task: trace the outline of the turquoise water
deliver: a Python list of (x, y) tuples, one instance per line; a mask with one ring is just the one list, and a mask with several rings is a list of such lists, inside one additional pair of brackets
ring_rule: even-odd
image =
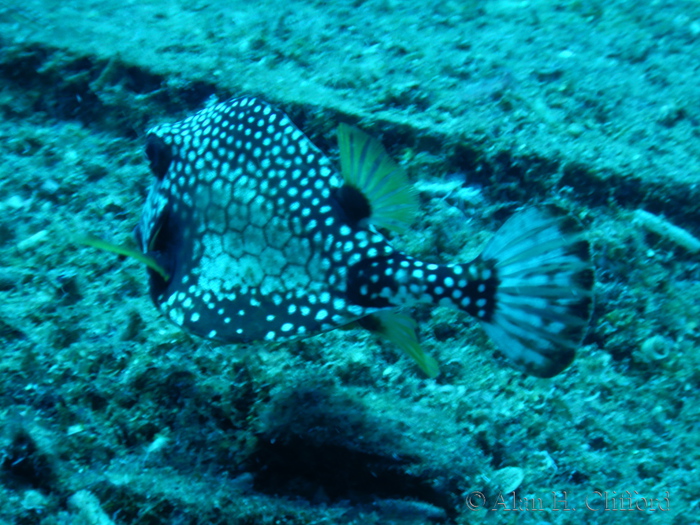
[[(700, 11), (697, 2), (515, 2), (222, 2), (27, 2), (0, 5), (0, 163), (0, 367), (0, 520), (4, 523), (471, 523), (491, 520), (496, 523), (694, 523), (698, 489), (693, 471), (697, 460), (698, 280), (697, 262), (699, 162), (697, 76)], [(212, 99), (251, 93), (281, 108), (333, 162), (339, 161), (335, 133), (338, 122), (351, 122), (378, 139), (407, 172), (420, 200), (420, 214), (407, 233), (391, 236), (392, 246), (434, 264), (470, 261), (518, 208), (551, 203), (566, 209), (585, 226), (596, 264), (595, 306), (591, 326), (571, 366), (552, 379), (535, 379), (513, 370), (476, 324), (454, 309), (411, 307), (423, 348), (440, 362), (440, 376), (429, 380), (397, 348), (365, 332), (337, 330), (297, 342), (227, 345), (190, 337), (162, 318), (149, 300), (147, 272), (137, 263), (73, 243), (88, 232), (116, 243), (131, 243), (152, 178), (144, 152), (147, 128), (194, 113)]]

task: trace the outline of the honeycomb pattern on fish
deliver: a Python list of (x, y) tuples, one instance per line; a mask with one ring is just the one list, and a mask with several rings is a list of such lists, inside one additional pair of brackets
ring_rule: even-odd
[(139, 231), (154, 236), (141, 239), (142, 246), (153, 246), (160, 236), (167, 239), (159, 251), (172, 276), (168, 283), (153, 286), (154, 300), (173, 322), (205, 337), (227, 341), (280, 340), (333, 328), (376, 310), (349, 303), (340, 295), (345, 292), (347, 268), (355, 261), (393, 253), (381, 235), (344, 224), (342, 211), (329, 199), (334, 189), (342, 186), (342, 180), (325, 156), (280, 112), (254, 98), (245, 98), (217, 104), (179, 123), (160, 126), (150, 131), (149, 140), (169, 156), (169, 172), (154, 183)]

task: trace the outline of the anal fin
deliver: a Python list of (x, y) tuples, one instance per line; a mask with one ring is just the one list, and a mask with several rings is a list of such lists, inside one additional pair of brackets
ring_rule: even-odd
[(409, 316), (392, 310), (385, 310), (373, 314), (360, 321), (361, 325), (391, 341), (408, 354), (428, 377), (433, 378), (439, 374), (439, 367), (437, 361), (423, 351), (417, 339), (415, 331), (416, 322)]

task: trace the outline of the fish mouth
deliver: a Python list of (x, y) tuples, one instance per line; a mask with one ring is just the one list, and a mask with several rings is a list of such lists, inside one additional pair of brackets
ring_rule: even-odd
[(157, 305), (162, 304), (169, 286), (174, 280), (174, 276), (178, 270), (178, 256), (179, 248), (182, 244), (181, 228), (179, 226), (174, 214), (170, 211), (170, 206), (166, 206), (158, 217), (152, 229), (148, 241), (146, 253), (154, 259), (165, 271), (167, 278), (150, 268), (147, 269), (150, 283), (150, 294), (154, 303)]

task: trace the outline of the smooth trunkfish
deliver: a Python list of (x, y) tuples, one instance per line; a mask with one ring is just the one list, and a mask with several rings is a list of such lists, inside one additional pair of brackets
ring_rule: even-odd
[(285, 114), (257, 98), (241, 97), (210, 106), (180, 122), (158, 126), (148, 132), (146, 151), (155, 177), (136, 232), (140, 253), (93, 238), (84, 242), (100, 248), (135, 257), (148, 266), (151, 299), (167, 319), (195, 335), (224, 342), (285, 341), (309, 336), (355, 322), (395, 342), (431, 377), (438, 374), (437, 361), (423, 352), (416, 338), (414, 320), (398, 310), (421, 303), (453, 307), (475, 316), (500, 351), (507, 355), (517, 369), (539, 377), (553, 377), (570, 364), (589, 324), (594, 279), (589, 246), (579, 222), (552, 205), (520, 210), (505, 223), (474, 261), (463, 264), (436, 264), (423, 262), (393, 249), (381, 231), (405, 232), (417, 212), (418, 202), (404, 171), (391, 160), (379, 143), (355, 128), (339, 125), (340, 173)]

